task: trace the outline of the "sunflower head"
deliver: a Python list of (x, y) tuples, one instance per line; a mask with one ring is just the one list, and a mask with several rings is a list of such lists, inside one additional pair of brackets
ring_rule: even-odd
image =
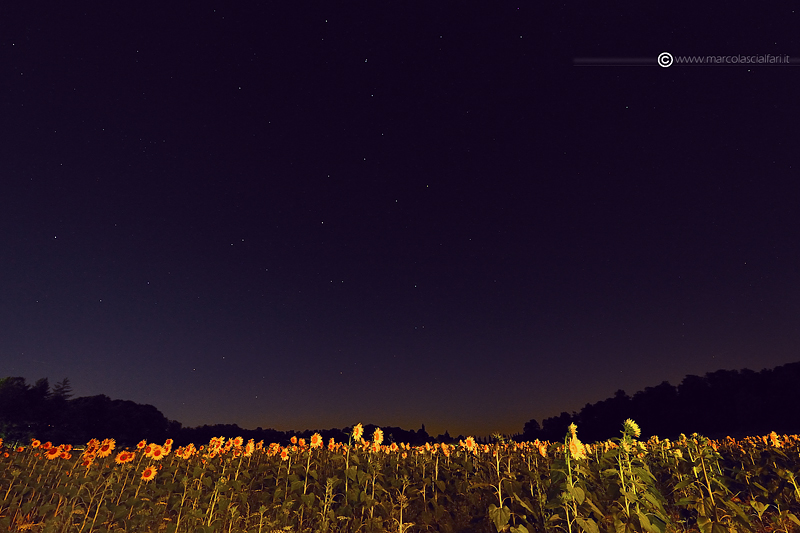
[(637, 438), (641, 436), (641, 430), (637, 423), (631, 419), (626, 419), (623, 423), (623, 434), (629, 435)]

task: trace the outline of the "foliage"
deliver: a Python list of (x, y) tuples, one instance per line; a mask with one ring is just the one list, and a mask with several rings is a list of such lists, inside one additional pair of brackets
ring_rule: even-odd
[(789, 531), (799, 526), (800, 492), (794, 472), (798, 471), (800, 437), (776, 435), (714, 441), (695, 434), (672, 442), (654, 437), (640, 442), (638, 424), (626, 419), (620, 438), (584, 445), (572, 425), (562, 442), (509, 442), (498, 435), (491, 444), (479, 444), (470, 436), (456, 445), (438, 443), (421, 446), (383, 442), (383, 432), (376, 427), (371, 441), (364, 440), (360, 423), (345, 443), (330, 441), (325, 445), (320, 434), (297, 439), (287, 446), (214, 438), (206, 445), (173, 448), (171, 439), (161, 445), (141, 441), (134, 449), (117, 450), (114, 440), (92, 441), (80, 449), (32, 440), (27, 446), (3, 447), (0, 454), (0, 530), (46, 532), (118, 532), (122, 531), (213, 532), (325, 531), (566, 532), (675, 532)]

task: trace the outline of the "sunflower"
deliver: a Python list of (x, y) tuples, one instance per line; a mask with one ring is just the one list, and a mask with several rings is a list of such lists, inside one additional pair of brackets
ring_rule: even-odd
[(464, 442), (464, 446), (468, 451), (473, 452), (477, 449), (477, 444), (472, 436), (470, 436), (466, 438)]
[(239, 436), (234, 439), (234, 446), (239, 447), (241, 447), (244, 441), (243, 442), (243, 437)]
[(102, 444), (97, 451), (97, 457), (102, 458), (109, 456), (115, 448), (116, 443), (114, 439), (105, 439)]
[(311, 447), (314, 448), (318, 448), (322, 446), (323, 440), (320, 434), (318, 433), (314, 433), (311, 438)]
[(284, 461), (288, 460), (289, 458), (289, 453), (287, 448), (282, 448), (280, 454), (281, 459)]
[(363, 427), (361, 423), (360, 423), (353, 427), (353, 429), (352, 436), (353, 440), (358, 441), (362, 438), (364, 432)]
[(151, 453), (151, 458), (154, 460), (158, 460), (156, 461), (163, 459), (167, 454), (166, 450), (162, 447), (158, 445), (153, 445), (153, 449)]
[(131, 462), (135, 458), (135, 454), (133, 452), (123, 451), (116, 456), (115, 461), (118, 464), (122, 464)]
[(147, 445), (147, 444), (146, 440), (142, 439), (137, 445), (137, 449), (141, 450), (145, 448)]
[(383, 438), (384, 438), (383, 432), (380, 428), (376, 428), (373, 435), (373, 441), (379, 445), (383, 442)]
[(298, 438), (296, 436), (292, 436), (290, 440), (291, 444), (297, 444), (298, 442)]
[(144, 481), (148, 481), (152, 480), (155, 476), (157, 472), (157, 469), (153, 466), (148, 466), (143, 472), (141, 478)]
[(31, 443), (31, 447), (35, 449), (41, 446), (41, 442), (39, 440), (35, 439), (33, 439)]
[(587, 458), (584, 444), (576, 437), (572, 437), (569, 444), (569, 448), (570, 454), (573, 458), (578, 459), (585, 459)]
[(46, 451), (45, 456), (48, 460), (51, 460), (56, 458), (60, 456), (61, 452), (59, 448), (57, 447), (51, 447)]
[(441, 446), (442, 451), (445, 456), (448, 457), (450, 456), (450, 445), (449, 447), (446, 443), (442, 443)]
[(47, 442), (46, 442), (42, 445), (42, 449), (47, 450), (51, 448), (53, 446), (51, 442), (49, 441)]
[(629, 434), (637, 438), (641, 436), (641, 430), (637, 423), (631, 419), (626, 419), (623, 423), (623, 432)]

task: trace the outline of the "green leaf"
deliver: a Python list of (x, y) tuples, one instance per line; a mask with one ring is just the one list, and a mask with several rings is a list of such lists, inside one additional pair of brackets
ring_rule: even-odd
[(292, 492), (300, 492), (304, 486), (304, 482), (300, 480), (298, 480), (291, 483), (290, 490)]
[(583, 490), (579, 487), (574, 487), (576, 486), (570, 487), (568, 485), (568, 489), (572, 497), (577, 501), (579, 505), (582, 504), (585, 498), (585, 494)]
[(517, 502), (521, 505), (527, 510), (533, 514), (537, 514), (536, 513), (527, 502), (514, 492), (512, 492), (512, 494)]
[(582, 530), (588, 533), (599, 533), (599, 529), (595, 521), (591, 518), (585, 519), (579, 516), (576, 516), (576, 520)]
[(509, 530), (513, 533), (529, 533), (528, 529), (523, 525), (521, 523), (520, 525), (515, 527), (513, 525)]
[(494, 523), (499, 533), (508, 522), (510, 520), (511, 512), (509, 508), (505, 506), (501, 508), (496, 507), (494, 504), (491, 504), (489, 508), (489, 517)]
[(800, 521), (797, 516), (790, 512), (788, 514), (787, 512), (787, 517), (792, 521), (799, 526), (800, 526)]
[(750, 504), (757, 513), (760, 521), (762, 518), (762, 516), (769, 505), (755, 500), (750, 500)]
[(638, 518), (641, 525), (644, 530), (649, 531), (651, 526), (650, 522), (646, 515), (640, 511), (636, 512)]

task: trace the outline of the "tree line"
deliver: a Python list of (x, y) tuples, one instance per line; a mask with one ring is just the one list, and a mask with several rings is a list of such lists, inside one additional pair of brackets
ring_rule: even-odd
[(662, 438), (676, 439), (681, 433), (689, 435), (695, 432), (711, 438), (742, 437), (749, 435), (763, 435), (775, 430), (780, 434), (800, 434), (800, 361), (757, 372), (748, 369), (738, 370), (718, 370), (701, 376), (686, 375), (677, 387), (665, 381), (654, 387), (648, 387), (630, 396), (620, 389), (610, 398), (591, 404), (586, 404), (579, 412), (567, 413), (544, 419), (541, 425), (534, 419), (525, 424), (521, 437), (525, 440), (561, 440), (569, 424), (576, 423), (582, 440), (589, 442), (604, 440), (618, 436), (623, 420), (633, 418), (642, 429), (644, 439), (654, 434)]
[[(541, 426), (535, 418), (526, 423), (520, 433), (506, 437), (512, 440), (562, 440), (570, 423), (576, 423), (584, 442), (600, 441), (618, 436), (623, 420), (633, 418), (643, 430), (643, 438), (653, 435), (674, 439), (681, 434), (699, 433), (712, 438), (735, 437), (775, 432), (793, 434), (800, 433), (800, 365), (796, 362), (758, 372), (750, 370), (720, 370), (700, 376), (688, 375), (676, 387), (665, 381), (654, 387), (648, 387), (630, 396), (620, 389), (610, 398), (585, 406), (579, 411), (542, 419)], [(104, 395), (73, 398), (69, 379), (64, 379), (51, 388), (47, 378), (40, 379), (30, 386), (23, 377), (0, 378), (0, 437), (9, 443), (16, 442), (27, 443), (32, 438), (59, 443), (81, 444), (93, 438), (115, 438), (120, 446), (132, 446), (144, 438), (149, 442), (161, 442), (171, 437), (177, 444), (204, 443), (217, 436), (251, 438), (257, 441), (287, 443), (292, 436), (308, 438), (318, 430), (325, 441), (347, 442), (351, 428), (295, 431), (280, 431), (273, 429), (243, 429), (234, 424), (223, 424), (185, 427), (179, 422), (167, 419), (155, 406), (124, 400), (113, 400)], [(447, 432), (432, 439), (423, 426), (417, 431), (395, 427), (382, 427), (386, 443), (396, 442), (420, 445), (426, 442), (458, 442), (464, 435), (452, 437)], [(365, 436), (370, 437), (376, 426), (365, 425)], [(477, 438), (479, 443), (488, 442), (490, 438)]]

